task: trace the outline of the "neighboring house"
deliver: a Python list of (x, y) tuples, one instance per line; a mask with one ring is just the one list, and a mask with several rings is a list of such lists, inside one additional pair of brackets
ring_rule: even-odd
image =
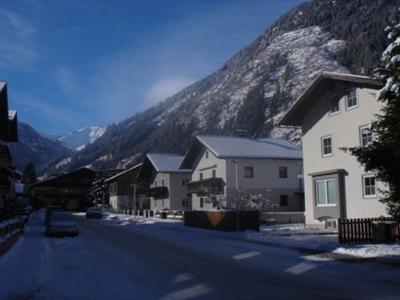
[[(148, 183), (149, 189), (148, 195), (150, 200), (150, 209), (158, 211), (161, 210), (190, 210), (190, 202), (188, 197), (186, 184), (190, 180), (191, 174), (191, 169), (179, 169), (183, 159), (183, 156), (172, 154), (162, 154), (150, 153), (152, 154), (147, 154), (140, 172), (139, 173), (139, 180)], [(142, 199), (147, 195), (140, 193), (138, 197)]]
[(93, 180), (96, 178), (96, 172), (88, 168), (84, 167), (74, 171), (54, 177), (49, 179), (32, 185), (28, 187), (31, 193), (34, 206), (39, 207), (42, 205), (60, 205), (69, 210), (80, 210), (85, 209), (87, 204), (86, 202), (88, 194), (92, 185)]
[(8, 214), (12, 214), (15, 203), (15, 185), (21, 176), (16, 172), (12, 166), (12, 158), (6, 142), (18, 142), (18, 135), (17, 128), (18, 130), (17, 112), (8, 110), (8, 104), (7, 83), (3, 81), (0, 81), (0, 217), (4, 216)]
[(191, 181), (188, 185), (188, 191), (192, 196), (192, 210), (213, 210), (226, 208), (231, 209), (235, 207), (236, 191), (239, 190), (239, 199), (248, 195), (259, 196), (270, 201), (270, 210), (281, 211), (303, 211), (303, 205), (302, 201), (303, 193), (301, 176), (302, 156), (302, 151), (296, 146), (287, 141), (270, 139), (252, 139), (240, 137), (225, 136), (198, 135), (191, 144), (181, 165), (182, 169), (193, 169)]
[(7, 87), (7, 83), (3, 81), (0, 81), (0, 142), (18, 142), (18, 126), (17, 115), (16, 111), (8, 111), (8, 100)]
[(116, 211), (118, 211), (136, 208), (137, 209), (150, 209), (150, 203), (147, 201), (139, 201), (139, 197), (136, 197), (136, 207), (133, 202), (134, 200), (134, 193), (135, 191), (137, 196), (141, 190), (138, 181), (137, 177), (143, 164), (138, 164), (124, 171), (117, 174), (116, 175), (105, 180), (105, 183), (108, 184), (110, 207)]
[(377, 90), (381, 88), (381, 83), (368, 77), (324, 72), (318, 77), (280, 120), (280, 125), (301, 126), (303, 131), (303, 146), (306, 223), (312, 225), (316, 224), (321, 225), (336, 226), (336, 218), (354, 218), (377, 217), (386, 214), (384, 206), (379, 200), (380, 196), (380, 189), (386, 188), (377, 181), (373, 173), (367, 172), (363, 168), (351, 154), (344, 152), (341, 148), (367, 145), (374, 138), (369, 127), (384, 104), (376, 100)]

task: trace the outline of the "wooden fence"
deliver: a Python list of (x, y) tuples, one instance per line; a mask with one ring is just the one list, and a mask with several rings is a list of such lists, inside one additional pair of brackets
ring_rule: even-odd
[(25, 216), (20, 216), (22, 217), (17, 217), (11, 218), (7, 220), (2, 220), (0, 223), (0, 256), (4, 253), (17, 241), (23, 230), (24, 226), (25, 226), (27, 221), (27, 217)]
[[(346, 244), (369, 243), (373, 243), (373, 221), (395, 221), (391, 218), (365, 218), (363, 219), (338, 219), (338, 235), (339, 243)], [(398, 223), (395, 229), (395, 234), (397, 238), (399, 238), (400, 224)]]

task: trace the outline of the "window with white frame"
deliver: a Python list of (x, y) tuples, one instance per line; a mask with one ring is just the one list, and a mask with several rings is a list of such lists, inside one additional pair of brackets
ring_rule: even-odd
[(358, 106), (358, 102), (356, 89), (353, 88), (346, 96), (346, 106), (348, 109), (351, 108)]
[(336, 99), (339, 97), (335, 96), (332, 96), (330, 99), (330, 114), (332, 115), (336, 114), (340, 112), (340, 108), (339, 101), (341, 99)]
[(369, 197), (376, 197), (376, 177), (373, 175), (364, 175), (363, 178), (363, 191), (364, 197), (368, 198)]
[(370, 125), (366, 126), (360, 127), (360, 143), (362, 147), (365, 147), (369, 145), (373, 140), (373, 135), (372, 131), (370, 127)]
[(209, 155), (208, 151), (206, 149), (205, 154), (205, 158), (208, 159)]
[(322, 155), (325, 156), (331, 156), (333, 154), (332, 149), (332, 136), (326, 136), (321, 139)]
[(216, 169), (212, 170), (212, 178), (216, 178), (216, 170), (214, 170)]
[(315, 183), (316, 206), (336, 206), (337, 202), (337, 186), (336, 179), (324, 179), (320, 180), (316, 180)]

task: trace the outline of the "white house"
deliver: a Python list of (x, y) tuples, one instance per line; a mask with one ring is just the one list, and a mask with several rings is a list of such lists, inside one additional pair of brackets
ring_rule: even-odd
[(306, 223), (310, 225), (326, 225), (336, 227), (336, 218), (354, 218), (377, 217), (386, 214), (384, 205), (379, 202), (380, 192), (385, 187), (376, 180), (374, 174), (367, 172), (350, 153), (345, 152), (340, 148), (367, 145), (373, 138), (370, 128), (371, 123), (384, 104), (376, 100), (377, 90), (381, 88), (381, 83), (368, 77), (324, 72), (313, 82), (283, 117), (280, 121), (280, 125), (299, 126), (303, 129), (303, 146)]
[(194, 139), (189, 148), (181, 165), (182, 169), (193, 169), (191, 181), (188, 185), (188, 191), (192, 196), (192, 210), (211, 210), (236, 207), (236, 194), (242, 203), (245, 195), (258, 196), (270, 200), (276, 211), (301, 211), (303, 207), (303, 192), (301, 175), (302, 161), (302, 151), (296, 146), (285, 140), (261, 139), (253, 139), (231, 136), (198, 135)]
[(149, 187), (150, 205), (151, 210), (190, 210), (190, 203), (187, 196), (187, 183), (190, 179), (191, 171), (190, 169), (181, 169), (180, 166), (184, 157), (182, 156), (174, 154), (163, 154), (151, 153), (146, 156), (139, 174), (139, 180), (147, 182)]

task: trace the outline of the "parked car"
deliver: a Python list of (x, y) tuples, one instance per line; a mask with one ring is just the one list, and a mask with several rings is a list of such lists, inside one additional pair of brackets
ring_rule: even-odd
[(79, 231), (77, 223), (72, 220), (70, 213), (61, 211), (51, 212), (49, 219), (46, 229), (46, 235), (51, 237), (54, 236), (58, 237), (63, 236), (79, 236)]
[(103, 217), (102, 211), (101, 208), (93, 207), (89, 208), (88, 208), (86, 212), (86, 217), (87, 219), (92, 218), (97, 218), (99, 219)]
[(57, 205), (51, 205), (46, 207), (45, 216), (45, 224), (47, 227), (49, 220), (49, 218), (52, 213), (56, 211), (61, 211), (63, 210), (61, 206)]

